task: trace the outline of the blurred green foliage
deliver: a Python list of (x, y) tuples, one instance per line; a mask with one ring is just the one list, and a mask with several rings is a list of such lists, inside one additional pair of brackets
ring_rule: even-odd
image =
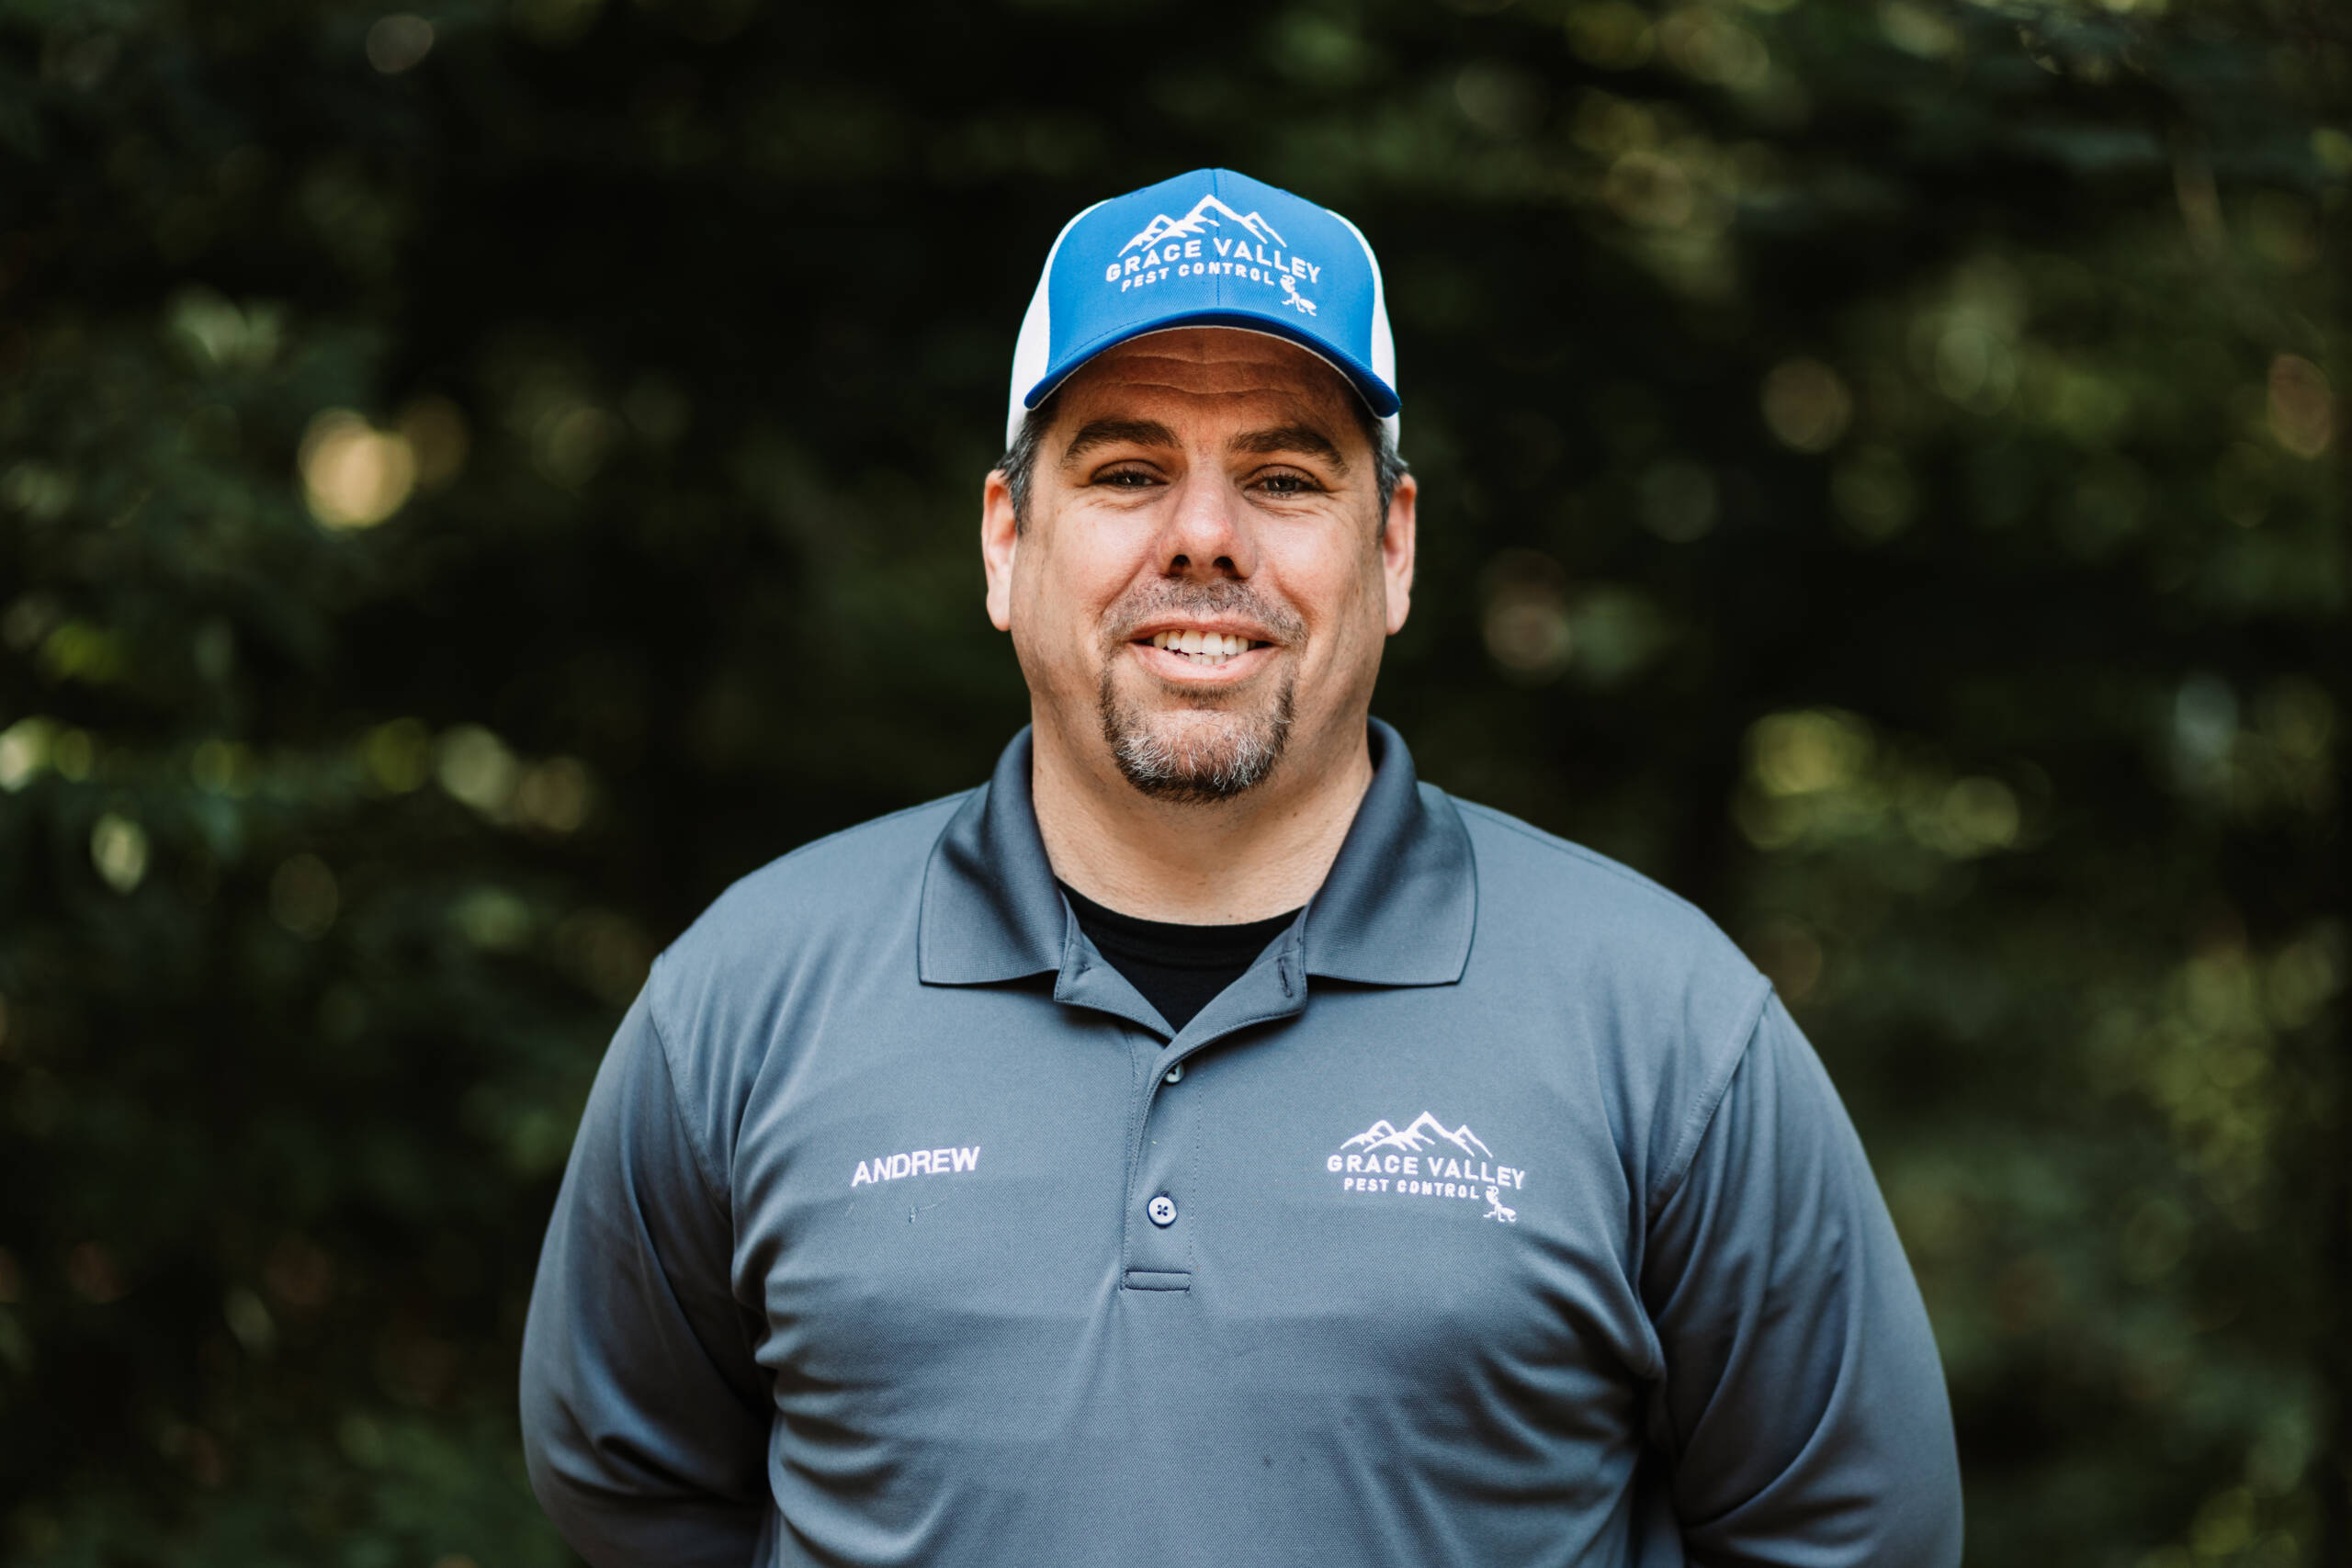
[(8, 0), (0, 5), (0, 1554), (25, 1563), (516, 1565), (565, 1560), (522, 1485), (509, 1407), (519, 1321), (544, 1213), (593, 1066), (652, 953), (726, 882), (814, 834), (977, 781), (1025, 708), (1015, 668), (981, 615), (973, 531), (1017, 317), (1057, 226), (1083, 202), (1204, 163), (1231, 164), (1347, 210), (1381, 249), (1400, 342), (1407, 452), (1426, 484), (1422, 592), (1381, 694), (1430, 777), (1623, 857), (1700, 900), (1777, 976), (1854, 1106), (1931, 1303), (1962, 1425), (1974, 1562), (2186, 1567), (2352, 1562), (2342, 757), (2352, 682), (2342, 464), (2352, 17), (2326, 0), (1487, 0), (788, 6), (757, 0), (458, 0), (404, 14), (356, 5)]

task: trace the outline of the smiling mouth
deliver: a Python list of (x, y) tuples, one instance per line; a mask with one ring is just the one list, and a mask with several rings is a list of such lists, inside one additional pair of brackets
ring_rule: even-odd
[(1270, 647), (1270, 643), (1227, 634), (1187, 629), (1163, 631), (1137, 640), (1138, 645), (1162, 649), (1204, 668), (1216, 668), (1255, 649)]

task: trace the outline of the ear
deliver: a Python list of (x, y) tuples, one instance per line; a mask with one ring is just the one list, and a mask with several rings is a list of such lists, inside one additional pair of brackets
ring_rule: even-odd
[(1400, 477), (1392, 497), (1380, 543), (1386, 597), (1386, 631), (1393, 636), (1402, 628), (1408, 615), (1415, 565), (1418, 482), (1408, 474)]
[(986, 581), (986, 604), (990, 622), (1001, 631), (1010, 631), (1013, 568), (1019, 543), (1019, 532), (1007, 476), (1001, 470), (991, 470), (984, 483), (981, 527), (981, 546)]

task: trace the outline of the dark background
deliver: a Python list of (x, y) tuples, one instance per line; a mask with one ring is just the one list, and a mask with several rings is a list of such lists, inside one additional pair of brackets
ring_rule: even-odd
[(565, 1559), (523, 1487), (511, 1404), (518, 1328), (541, 1227), (591, 1071), (651, 955), (729, 880), (816, 834), (978, 781), (1025, 708), (1011, 654), (982, 616), (975, 525), (1017, 321), (1056, 229), (1082, 204), (1200, 164), (1231, 164), (1354, 217), (1385, 260), (1423, 516), (1420, 593), (1380, 693), (1428, 777), (1621, 857), (1698, 901), (1777, 978), (1853, 1106), (1931, 1306), (1961, 1425), (1973, 1562), (2165, 1568), (2352, 1562), (2342, 755), (2352, 678), (2341, 459), (2352, 80), (2347, 12), (2320, 0), (1702, 0), (1655, 11), (1623, 0), (787, 6), (752, 0), (458, 0), (409, 16), (349, 5), (13, 0), (0, 8), (0, 1555), (12, 1562), (498, 1567)]

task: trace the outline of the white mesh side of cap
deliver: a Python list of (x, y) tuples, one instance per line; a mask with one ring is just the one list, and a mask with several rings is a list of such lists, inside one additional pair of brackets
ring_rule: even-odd
[[(1385, 300), (1385, 286), (1377, 259), (1368, 241), (1353, 222), (1342, 215), (1332, 212), (1360, 243), (1374, 279), (1371, 332), (1371, 369), (1393, 390), (1398, 389), (1394, 343)], [(1402, 412), (1380, 420), (1392, 449), (1397, 449)]]
[(1103, 202), (1098, 202), (1082, 210), (1065, 224), (1049, 249), (1038, 285), (1024, 317), (1017, 341), (1012, 364), (1006, 437), (1007, 450), (1013, 445), (1027, 410), (1023, 400), (1025, 391), (1043, 378), (1047, 368), (1051, 344), (1049, 289), (1056, 257), (1069, 231)]

